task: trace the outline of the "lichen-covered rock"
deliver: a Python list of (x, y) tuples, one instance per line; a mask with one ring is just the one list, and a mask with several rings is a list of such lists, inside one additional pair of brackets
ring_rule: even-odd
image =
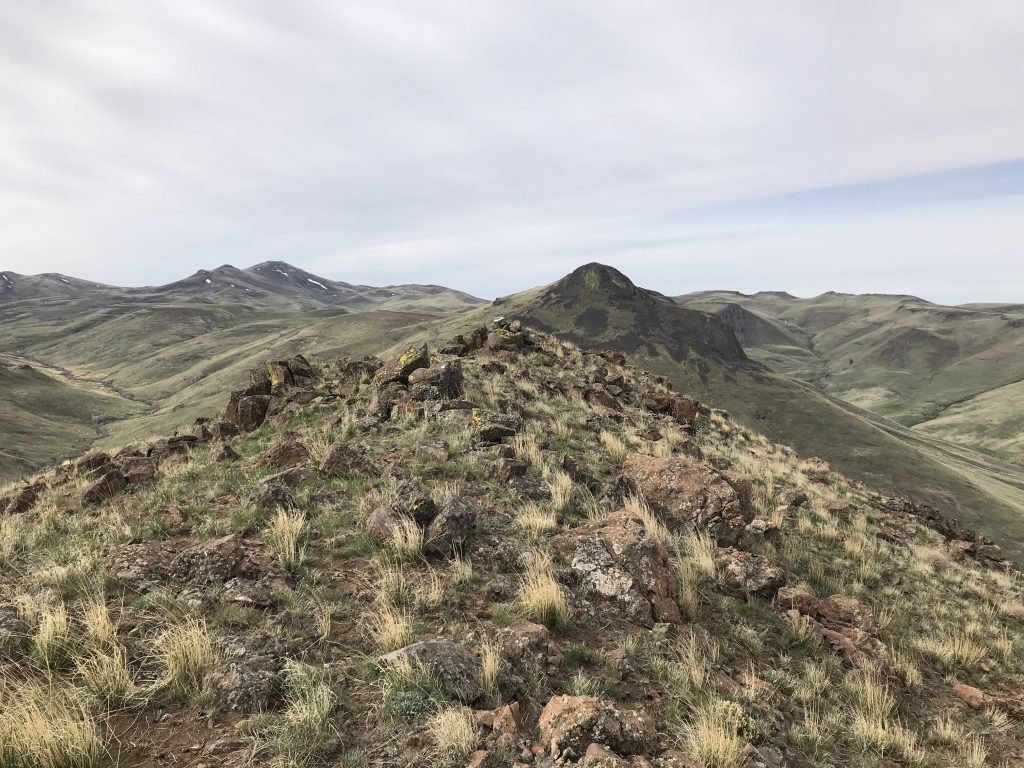
[(221, 643), (219, 664), (206, 675), (205, 689), (213, 705), (220, 711), (245, 714), (271, 711), (279, 707), (282, 697), (280, 678), (285, 650), (280, 640), (264, 633), (250, 636), (229, 638)]
[(125, 488), (128, 483), (127, 479), (120, 471), (113, 467), (107, 467), (99, 477), (90, 484), (82, 494), (81, 500), (82, 506), (95, 506), (111, 498)]
[(348, 477), (358, 473), (376, 474), (379, 470), (365, 455), (365, 451), (359, 449), (347, 442), (340, 441), (331, 445), (325, 454), (319, 467), (321, 473), (328, 477)]
[(857, 663), (869, 657), (876, 657), (884, 651), (884, 645), (874, 634), (880, 629), (877, 620), (869, 608), (856, 599), (841, 595), (834, 595), (822, 600), (801, 589), (785, 587), (779, 590), (776, 600), (778, 605), (790, 609), (791, 613), (802, 615), (825, 645), (851, 662)]
[(548, 628), (542, 625), (524, 620), (501, 630), (496, 639), (502, 658), (507, 661), (511, 669), (519, 671), (533, 670), (546, 677), (555, 674), (561, 666), (562, 655)]
[(587, 696), (563, 696), (554, 697), (548, 701), (540, 715), (538, 723), (541, 745), (546, 749), (548, 756), (556, 760), (580, 759), (591, 743), (598, 743), (621, 755), (634, 755), (654, 751), (656, 747), (656, 733), (650, 721), (638, 712), (620, 709), (610, 702)]
[(425, 548), (428, 554), (444, 557), (459, 556), (468, 544), (479, 515), (479, 507), (476, 502), (465, 497), (449, 494), (443, 500), (435, 518), (431, 522), (425, 535)]
[(380, 662), (385, 667), (394, 663), (403, 657), (407, 659), (414, 669), (428, 677), (448, 697), (469, 705), (479, 699), (483, 692), (480, 686), (481, 663), (478, 658), (462, 646), (447, 640), (422, 640), (381, 657)]
[(286, 434), (273, 446), (265, 452), (261, 458), (261, 462), (266, 466), (281, 470), (306, 464), (309, 460), (309, 449), (303, 441), (294, 435)]
[(435, 363), (428, 367), (415, 370), (409, 376), (409, 383), (416, 399), (424, 400), (429, 399), (455, 399), (461, 397), (463, 393), (464, 376), (461, 361), (456, 358)]
[(236, 424), (242, 433), (252, 432), (261, 426), (265, 420), (270, 406), (271, 398), (266, 395), (252, 395), (241, 397), (234, 403), (233, 407), (229, 405), (229, 409), (224, 418)]
[(119, 456), (115, 461), (128, 483), (133, 486), (144, 486), (154, 484), (160, 461), (154, 457), (136, 457), (132, 456), (124, 457)]
[(679, 622), (681, 617), (677, 602), (678, 582), (666, 548), (648, 535), (641, 518), (622, 509), (582, 528), (558, 537), (557, 548), (568, 553), (570, 566), (588, 592), (611, 600), (618, 604), (634, 622), (650, 627), (656, 622)]
[(236, 450), (229, 444), (221, 441), (217, 441), (210, 450), (208, 457), (209, 461), (218, 463), (238, 460), (240, 457)]
[(411, 346), (396, 357), (383, 364), (374, 377), (374, 384), (379, 387), (394, 383), (405, 385), (409, 384), (409, 377), (415, 370), (430, 367), (430, 357), (427, 344), (420, 346)]
[(484, 444), (492, 444), (500, 442), (505, 438), (514, 436), (522, 427), (522, 420), (516, 417), (484, 410), (476, 407), (472, 412), (472, 420), (474, 431), (474, 436), (477, 441)]
[(0, 513), (9, 515), (18, 514), (22, 514), (29, 511), (36, 502), (39, 496), (45, 489), (45, 483), (34, 483), (27, 484), (16, 491), (12, 496), (0, 499)]
[(619, 756), (603, 745), (596, 743), (591, 743), (587, 749), (582, 759), (579, 764), (580, 768), (630, 768), (630, 763), (623, 758)]
[(744, 551), (733, 550), (720, 554), (721, 577), (724, 586), (732, 592), (747, 596), (755, 595), (770, 600), (786, 582), (786, 572), (773, 564), (762, 556)]
[(694, 527), (709, 534), (722, 546), (734, 546), (743, 533), (745, 528), (753, 519), (752, 496), (749, 480), (728, 476), (701, 462), (687, 456), (663, 458), (634, 454), (625, 460), (622, 471), (623, 481), (640, 493), (670, 529), (679, 530)]

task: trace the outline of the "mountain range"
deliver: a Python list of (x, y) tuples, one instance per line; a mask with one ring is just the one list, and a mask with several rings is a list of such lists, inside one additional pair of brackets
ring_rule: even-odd
[(229, 384), (262, 359), (302, 352), (313, 359), (363, 355), (506, 315), (586, 348), (620, 350), (636, 365), (669, 377), (679, 390), (699, 397), (801, 453), (822, 456), (846, 473), (886, 492), (907, 494), (962, 517), (997, 538), (1014, 554), (1024, 551), (1024, 474), (1019, 463), (1018, 386), (1024, 370), (1022, 307), (940, 307), (912, 297), (826, 295), (802, 300), (783, 293), (739, 294), (713, 291), (671, 298), (635, 285), (619, 270), (588, 263), (555, 283), (487, 302), (448, 288), (412, 285), (377, 288), (328, 280), (279, 261), (243, 269), (225, 266), (154, 288), (116, 288), (58, 275), (25, 276), (0, 272), (0, 317), (4, 355), (0, 363), (0, 426), (8, 440), (0, 449), (0, 476), (11, 478), (90, 446), (111, 447), (189, 426), (195, 418), (216, 411)]

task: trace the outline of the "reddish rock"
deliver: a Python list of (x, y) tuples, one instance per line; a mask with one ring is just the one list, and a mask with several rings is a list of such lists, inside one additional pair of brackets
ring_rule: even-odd
[(678, 583), (668, 550), (648, 535), (641, 518), (624, 510), (620, 510), (603, 519), (559, 537), (557, 547), (568, 554), (570, 564), (588, 591), (616, 602), (635, 622), (650, 627), (656, 622), (679, 622), (681, 618), (677, 601)]
[(623, 759), (606, 747), (597, 743), (591, 743), (587, 749), (582, 759), (578, 765), (582, 768), (630, 768), (630, 763)]
[(753, 519), (750, 480), (724, 475), (706, 464), (686, 456), (663, 458), (639, 455), (627, 457), (623, 467), (623, 480), (640, 493), (672, 530), (683, 530), (692, 526), (707, 532), (722, 546), (732, 546), (738, 541), (745, 528)]
[(953, 694), (972, 709), (979, 709), (985, 705), (987, 698), (984, 692), (977, 688), (963, 683), (958, 683), (953, 686)]
[(547, 752), (548, 756), (556, 760), (577, 759), (583, 756), (589, 745), (594, 742), (604, 745), (619, 754), (630, 755), (653, 751), (656, 746), (656, 735), (652, 724), (642, 715), (634, 711), (618, 709), (613, 703), (587, 696), (563, 696), (554, 697), (548, 701), (540, 715), (538, 723), (541, 744)]

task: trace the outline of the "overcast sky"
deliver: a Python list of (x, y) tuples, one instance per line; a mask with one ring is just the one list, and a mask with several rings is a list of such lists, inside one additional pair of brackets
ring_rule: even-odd
[(941, 302), (1024, 299), (1024, 2), (1006, 1), (819, 0), (789, 1), (418, 0), (373, 2), (249, 0), (0, 0), (0, 268), (25, 273), (56, 271), (122, 285), (157, 284), (224, 263), (242, 266), (278, 258), (331, 278), (360, 283), (430, 282), (446, 284), (488, 298), (553, 280), (582, 263), (596, 260), (616, 265), (641, 284), (672, 294), (701, 289), (783, 289), (802, 296), (829, 290), (914, 293)]

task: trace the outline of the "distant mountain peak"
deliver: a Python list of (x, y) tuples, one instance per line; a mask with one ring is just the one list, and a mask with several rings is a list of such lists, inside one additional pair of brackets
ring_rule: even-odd
[(579, 267), (556, 284), (562, 288), (583, 289), (604, 293), (618, 294), (633, 297), (641, 291), (625, 274), (613, 267), (595, 262), (592, 262)]

